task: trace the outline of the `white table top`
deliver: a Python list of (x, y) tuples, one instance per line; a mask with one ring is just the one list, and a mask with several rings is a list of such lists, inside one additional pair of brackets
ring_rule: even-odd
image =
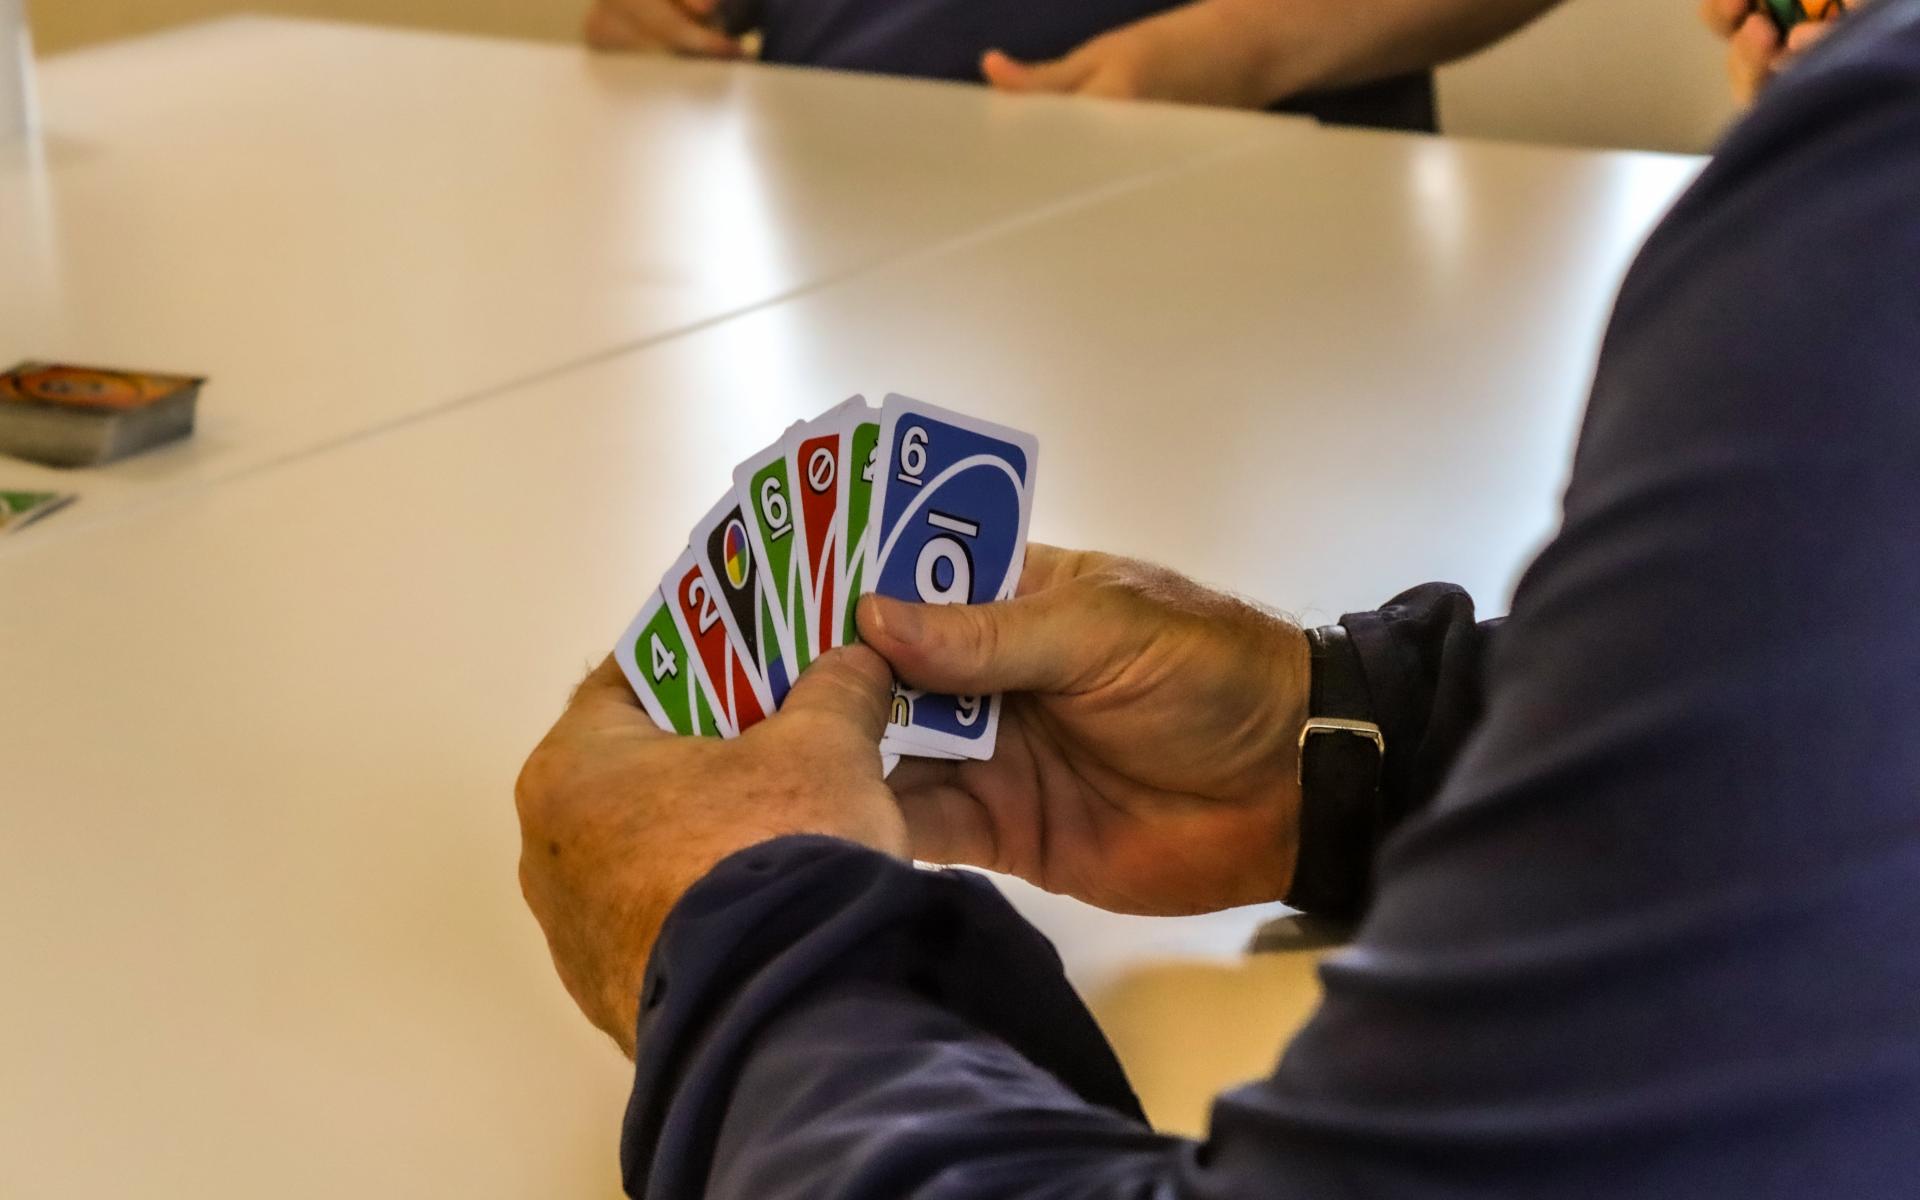
[[(1695, 167), (1691, 160), (1530, 150), (1280, 125), (1250, 141), (1236, 117), (1219, 157), (970, 238), (947, 237), (750, 310), (210, 486), (18, 542), (0, 562), (1, 962), (0, 1190), (26, 1195), (116, 1194), (136, 1179), (142, 1197), (315, 1196), (610, 1197), (626, 1066), (573, 1012), (516, 890), (512, 777), (581, 672), (606, 650), (743, 453), (852, 390), (904, 390), (1034, 430), (1043, 442), (1035, 537), (1140, 552), (1318, 620), (1435, 576), (1467, 583), (1494, 612), (1529, 548), (1550, 526), (1602, 315), (1632, 246)], [(1129, 1023), (1157, 1011), (1153, 959), (1196, 958), (1227, 972), (1261, 912), (1165, 923), (1113, 917), (1019, 890), (1099, 1006)], [(1180, 1125), (1195, 1091), (1163, 1048), (1116, 1036)], [(523, 201), (540, 219), (610, 202), (604, 176)], [(1221, 1078), (1262, 1071), (1271, 1038), (1206, 1062)], [(1090, 105), (1088, 124), (1161, 128), (1164, 112)], [(604, 313), (579, 296), (570, 311), (610, 338), (649, 309)], [(674, 67), (685, 87), (760, 87), (735, 71)], [(1012, 110), (981, 94), (925, 88), (990, 123)], [(306, 353), (314, 336), (289, 327), (249, 362)], [(100, 337), (145, 337), (104, 307), (90, 310)], [(435, 360), (399, 332), (387, 352), (425, 372)], [(805, 210), (805, 188), (768, 203), (768, 225)], [(292, 436), (264, 399), (261, 435)], [(369, 270), (347, 246), (327, 271)], [(826, 246), (859, 240), (859, 230), (828, 228)], [(444, 277), (421, 284), (444, 298), (462, 290)], [(420, 266), (450, 272), (452, 249)], [(422, 378), (396, 370), (395, 396)], [(455, 40), (450, 55), (495, 49)]]
[(1255, 115), (1014, 101), (975, 89), (799, 71), (591, 56), (585, 49), (246, 17), (53, 58), (39, 71), (47, 137), (42, 154), (0, 144), (0, 367), (28, 357), (212, 376), (193, 441), (96, 473), (0, 467), (0, 485), (69, 487), (87, 496), (68, 528), (110, 508), (245, 471), (768, 302), (1255, 140), (1305, 132)]

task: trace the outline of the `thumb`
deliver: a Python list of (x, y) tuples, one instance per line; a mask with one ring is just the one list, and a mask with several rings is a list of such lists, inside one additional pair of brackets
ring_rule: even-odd
[(780, 715), (824, 717), (858, 731), (863, 738), (877, 744), (886, 728), (891, 701), (892, 674), (885, 660), (865, 646), (855, 645), (832, 650), (814, 662), (793, 686), (780, 709)]
[(1085, 673), (1087, 629), (1075, 627), (1072, 615), (1043, 594), (983, 605), (930, 605), (909, 603), (877, 595), (863, 596), (856, 614), (862, 638), (889, 661), (907, 684), (937, 692), (974, 695), (1011, 691), (1062, 692), (1071, 690)]
[(1060, 59), (1034, 63), (1022, 62), (999, 50), (990, 50), (982, 56), (981, 67), (983, 78), (996, 89), (1013, 92), (1065, 93), (1073, 91), (1092, 72), (1092, 65), (1078, 51)]

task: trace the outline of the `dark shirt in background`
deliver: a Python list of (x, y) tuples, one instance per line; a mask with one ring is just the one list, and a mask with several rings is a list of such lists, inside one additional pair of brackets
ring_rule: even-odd
[[(740, 0), (736, 23), (762, 28), (764, 61), (980, 83), (980, 58), (988, 49), (1000, 49), (1023, 61), (1058, 59), (1095, 36), (1175, 6), (1163, 0), (935, 0)], [(1304, 113), (1328, 122), (1428, 132), (1437, 128), (1433, 76), (1424, 71), (1357, 87), (1304, 96), (1276, 106), (1276, 111)]]
[(1624, 284), (1601, 357), (1558, 535), (1526, 573), (1504, 628), (1480, 631), (1458, 591), (1427, 587), (1348, 625), (1389, 739), (1388, 781), (1418, 808), (1373, 860), (1377, 893), (1352, 945), (1323, 966), (1324, 1002), (1267, 1079), (1222, 1095), (1204, 1143), (1154, 1134), (1047, 943), (976, 876), (920, 871), (831, 839), (785, 838), (734, 855), (686, 895), (650, 961), (622, 1156), (629, 1193), (661, 1200), (1197, 1200), (1526, 1197), (1530, 1200), (1911, 1200), (1920, 1185), (1920, 0), (1878, 0), (1784, 75), (1652, 237)]

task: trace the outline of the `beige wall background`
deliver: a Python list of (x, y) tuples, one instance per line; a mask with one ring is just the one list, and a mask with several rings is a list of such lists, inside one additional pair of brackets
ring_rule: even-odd
[[(1569, 144), (1676, 150), (1704, 150), (1731, 114), (1718, 46), (1696, 23), (1696, 0), (1572, 0), (1515, 38), (1442, 74), (1442, 110), (1450, 133)], [(237, 11), (276, 12), (561, 41), (574, 37), (587, 0), (27, 0), (38, 44), (47, 53)]]
[(154, 31), (171, 25), (241, 12), (274, 13), (556, 40), (573, 37), (587, 0), (26, 0), (37, 48), (43, 53)]
[(1570, 0), (1507, 42), (1442, 72), (1442, 119), (1450, 132), (1478, 136), (1579, 145), (1699, 152), (1707, 150), (1736, 112), (1726, 79), (1723, 46), (1699, 24), (1697, 0)]

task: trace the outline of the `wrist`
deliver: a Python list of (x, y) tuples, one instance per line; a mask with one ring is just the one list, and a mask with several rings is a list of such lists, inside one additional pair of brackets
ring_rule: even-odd
[(1286, 897), (1296, 873), (1301, 849), (1301, 827), (1302, 797), (1299, 750), (1301, 733), (1308, 718), (1311, 677), (1311, 648), (1306, 631), (1291, 622), (1280, 621), (1280, 648), (1274, 659), (1275, 691), (1281, 708), (1273, 724), (1278, 736), (1272, 755), (1277, 768), (1269, 791), (1275, 798), (1278, 823), (1277, 853), (1273, 861), (1274, 873), (1264, 897), (1268, 900)]
[(1225, 647), (1232, 665), (1220, 664), (1219, 719), (1209, 722), (1215, 730), (1232, 729), (1233, 735), (1203, 751), (1204, 768), (1227, 782), (1218, 797), (1243, 816), (1231, 870), (1223, 877), (1231, 884), (1210, 908), (1277, 901), (1285, 896), (1294, 873), (1299, 849), (1301, 799), (1297, 745), (1306, 717), (1311, 653), (1305, 632), (1292, 622), (1266, 611), (1246, 609), (1253, 621)]
[(639, 1013), (659, 984), (653, 964), (664, 928), (689, 895), (730, 862), (742, 862), (749, 873), (759, 871), (782, 841), (795, 838), (826, 839), (870, 849), (907, 864), (912, 861), (903, 819), (890, 799), (877, 812), (864, 817), (857, 806), (850, 812), (824, 811), (779, 824), (725, 830), (710, 837), (689, 836), (684, 852), (670, 862), (634, 872), (625, 923), (608, 923), (604, 928), (608, 941), (594, 959), (604, 966), (588, 997), (577, 997), (592, 1023), (612, 1037), (629, 1059), (633, 1058)]
[(634, 1057), (639, 1015), (657, 976), (652, 966), (664, 928), (687, 894), (720, 863), (747, 844), (757, 844), (761, 839), (754, 836), (740, 847), (729, 843), (711, 844), (697, 837), (689, 839), (689, 853), (643, 866), (630, 867), (619, 894), (625, 902), (603, 906), (604, 914), (589, 931), (597, 938), (591, 949), (582, 948), (581, 960), (595, 969), (586, 994), (575, 997), (592, 1024), (610, 1036), (629, 1059)]
[(1273, 659), (1276, 685), (1273, 690), (1279, 710), (1274, 719), (1276, 734), (1275, 760), (1284, 766), (1284, 793), (1297, 803), (1298, 797), (1298, 745), (1301, 732), (1309, 716), (1312, 678), (1312, 648), (1307, 631), (1291, 622), (1277, 620), (1279, 648)]
[(1386, 746), (1361, 662), (1343, 626), (1335, 625), (1312, 630), (1308, 635), (1311, 660), (1307, 716), (1299, 740), (1300, 815), (1299, 854), (1286, 898), (1292, 906), (1314, 913), (1348, 915), (1358, 911), (1370, 891), (1370, 858), (1384, 831), (1380, 801)]

